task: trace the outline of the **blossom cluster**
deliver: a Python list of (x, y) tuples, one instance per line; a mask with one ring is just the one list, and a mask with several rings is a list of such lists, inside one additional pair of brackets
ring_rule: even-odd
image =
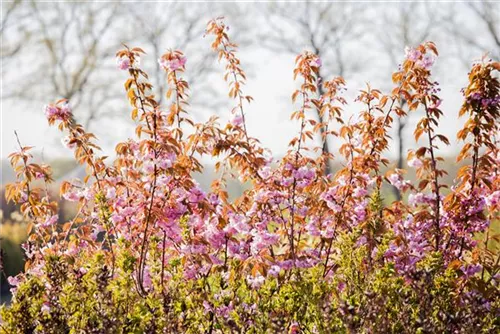
[(62, 102), (64, 102), (59, 106), (51, 104), (44, 107), (44, 111), (45, 115), (49, 121), (63, 121), (68, 119), (72, 116), (72, 112), (68, 101), (64, 100), (60, 101), (58, 101), (58, 104)]
[[(21, 210), (32, 223), (30, 240), (24, 245), (28, 259), (26, 272), (8, 280), (14, 287), (14, 305), (22, 301), (23, 285), (43, 283), (39, 307), (42, 327), (62, 317), (65, 290), (55, 284), (58, 272), (64, 272), (65, 280), (87, 281), (85, 288), (121, 286), (137, 298), (152, 303), (159, 299), (162, 306), (137, 308), (149, 312), (174, 312), (175, 321), (163, 323), (153, 315), (148, 322), (180, 331), (204, 329), (211, 333), (214, 328), (243, 331), (255, 325), (278, 326), (278, 331), (293, 333), (318, 331), (323, 324), (351, 332), (371, 328), (358, 318), (370, 319), (388, 305), (383, 292), (396, 286), (402, 307), (413, 307), (411, 294), (435, 301), (443, 277), (449, 277), (455, 300), (446, 292), (442, 297), (458, 312), (479, 312), (498, 304), (498, 252), (489, 248), (491, 223), (498, 219), (500, 174), (498, 144), (490, 134), (498, 131), (500, 85), (492, 72), (499, 69), (498, 63), (486, 62), (473, 68), (482, 76), (471, 76), (462, 114), (469, 114), (469, 125), (459, 138), (472, 141), (462, 155), (473, 160), (458, 174), (456, 183), (446, 195), (440, 180), (446, 172), (439, 169), (438, 144), (449, 141), (435, 130), (441, 115), (439, 90), (430, 73), (438, 53), (432, 42), (408, 49), (401, 68), (393, 76), (396, 87), (387, 95), (369, 87), (356, 98), (365, 106), (358, 121), (343, 122), (342, 115), (344, 81), (341, 77), (320, 83), (321, 58), (307, 51), (297, 57), (294, 75), (301, 85), (291, 96), (298, 108), (290, 117), (297, 121), (298, 135), (290, 141), (289, 150), (282, 159), (274, 159), (245, 128), (245, 105), (253, 99), (242, 92), (246, 77), (223, 20), (211, 20), (206, 32), (215, 38), (212, 46), (226, 64), (226, 77), (230, 77), (230, 96), (238, 103), (230, 112), (230, 123), (221, 127), (215, 117), (204, 123), (196, 123), (188, 117), (188, 84), (182, 77), (188, 63), (182, 51), (168, 51), (157, 61), (167, 74), (169, 106), (164, 111), (150, 91), (148, 76), (138, 65), (143, 49), (127, 47), (116, 54), (118, 67), (129, 72), (125, 87), (137, 126), (136, 136), (118, 144), (114, 161), (106, 164), (92, 135), (75, 122), (66, 99), (45, 107), (47, 120), (69, 134), (63, 141), (90, 173), (82, 180), (68, 180), (61, 185), (61, 197), (78, 205), (78, 215), (59, 226), (57, 206), (50, 196), (31, 182), (41, 174), (45, 182), (50, 182), (48, 167), (30, 163), (29, 147), (11, 155), (11, 162), (18, 173), (18, 181), (8, 187), (7, 198), (21, 204)], [(404, 170), (392, 169), (383, 177), (380, 166), (389, 164), (386, 154), (391, 120), (419, 108), (426, 114), (415, 128), (416, 139), (425, 134), (426, 144), (409, 154), (408, 165), (416, 170), (418, 185), (404, 179)], [(434, 311), (421, 302), (421, 312), (433, 319), (434, 323), (401, 319), (385, 328), (419, 328), (425, 332), (440, 322), (445, 330), (453, 329), (448, 321), (430, 316)], [(220, 175), (209, 189), (203, 189), (193, 176), (203, 168), (200, 158), (214, 159)], [(333, 156), (323, 148), (330, 135), (344, 141), (340, 149), (344, 166), (334, 173), (324, 173)], [(238, 198), (231, 199), (225, 186), (234, 171), (249, 186)], [(386, 202), (383, 197), (383, 184), (395, 187), (407, 198), (403, 201)], [(368, 294), (379, 301), (362, 308), (348, 303), (364, 303)], [(326, 123), (307, 118), (311, 111), (325, 116)], [(119, 301), (123, 294), (105, 295), (101, 298)], [(432, 293), (424, 294), (421, 286), (432, 283)], [(479, 313), (475, 317), (486, 323), (490, 318)], [(318, 298), (304, 306), (300, 299)], [(334, 121), (340, 126), (338, 132), (329, 128)], [(324, 95), (318, 97), (319, 85), (324, 84)], [(484, 118), (489, 126), (471, 120)], [(408, 101), (408, 111), (397, 106)], [(480, 101), (482, 109), (470, 101)], [(290, 304), (280, 304), (281, 296)], [(388, 282), (377, 283), (381, 276)], [(489, 87), (477, 93), (477, 87)]]

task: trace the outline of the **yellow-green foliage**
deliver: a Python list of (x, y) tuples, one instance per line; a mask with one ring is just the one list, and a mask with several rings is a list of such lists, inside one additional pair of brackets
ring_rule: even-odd
[[(187, 280), (182, 277), (181, 259), (172, 259), (167, 266), (171, 274), (164, 294), (146, 292), (139, 293), (134, 276), (134, 258), (128, 249), (127, 242), (121, 240), (115, 268), (107, 267), (101, 252), (86, 261), (85, 266), (77, 266), (71, 257), (48, 256), (42, 277), (29, 276), (19, 287), (10, 308), (2, 307), (1, 314), (3, 321), (1, 333), (87, 333), (91, 332), (108, 333), (285, 333), (295, 324), (300, 324), (300, 330), (306, 333), (441, 333), (453, 328), (458, 333), (492, 333), (500, 328), (496, 313), (500, 305), (497, 291), (491, 291), (491, 302), (486, 308), (472, 291), (465, 304), (458, 299), (469, 295), (465, 292), (480, 288), (474, 285), (478, 280), (462, 285), (460, 278), (461, 272), (450, 267), (444, 268), (440, 253), (433, 253), (419, 263), (416, 275), (411, 282), (397, 275), (392, 264), (384, 264), (382, 256), (375, 255), (371, 259), (376, 266), (369, 268), (367, 247), (355, 247), (358, 230), (340, 237), (334, 246), (339, 250), (336, 259), (337, 269), (327, 280), (322, 265), (306, 270), (282, 271), (278, 277), (268, 277), (259, 289), (252, 289), (245, 277), (238, 276), (237, 271), (225, 272), (221, 268), (202, 279)], [(152, 275), (152, 285), (160, 285), (160, 275)], [(380, 243), (380, 255), (384, 250), (384, 242)]]

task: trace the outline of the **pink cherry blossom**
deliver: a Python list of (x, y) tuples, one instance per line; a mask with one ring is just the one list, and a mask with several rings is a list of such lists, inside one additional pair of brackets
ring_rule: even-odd
[(44, 313), (50, 313), (51, 309), (50, 303), (48, 302), (44, 302), (41, 308), (41, 312)]
[(488, 207), (492, 208), (498, 206), (500, 203), (500, 190), (496, 190), (498, 191), (495, 191), (485, 198), (486, 204)]
[(60, 113), (61, 117), (65, 117), (63, 118), (70, 116), (72, 112), (71, 108), (69, 104), (69, 102), (65, 102), (61, 107), (60, 109)]
[(266, 166), (262, 168), (261, 168), (258, 173), (260, 174), (258, 175), (264, 179), (268, 179), (271, 175), (271, 168), (270, 166)]
[(115, 199), (116, 197), (116, 189), (112, 187), (111, 187), (107, 189), (106, 194), (106, 198), (111, 199)]
[(189, 193), (188, 200), (192, 203), (198, 203), (204, 200), (205, 200), (205, 194), (203, 190), (197, 186), (196, 186), (192, 188)]
[(400, 175), (396, 174), (398, 173), (395, 173), (391, 174), (388, 178), (389, 182), (393, 185), (397, 184), (401, 179)]
[(409, 181), (405, 181), (400, 174), (396, 173), (392, 173), (392, 174), (388, 176), (388, 179), (391, 184), (399, 190), (403, 191), (407, 190), (410, 185)]
[(53, 215), (46, 219), (42, 224), (43, 227), (48, 227), (52, 226), (56, 224), (59, 218), (59, 216), (57, 215)]
[(122, 70), (127, 70), (131, 68), (131, 63), (129, 58), (127, 57), (119, 57), (121, 58), (117, 58), (117, 64), (119, 69)]
[(275, 277), (277, 277), (279, 274), (281, 270), (281, 268), (277, 265), (273, 265), (269, 268), (268, 273), (269, 275)]
[(66, 120), (70, 117), (72, 113), (71, 108), (68, 102), (67, 101), (62, 104), (62, 106), (49, 105), (45, 106), (45, 115), (48, 120)]
[(16, 287), (22, 282), (21, 278), (18, 274), (18, 276), (9, 276), (7, 279), (8, 282), (10, 286)]
[(421, 67), (428, 70), (429, 69), (431, 68), (435, 61), (435, 57), (432, 55), (428, 53), (424, 55), (425, 56), (416, 62), (417, 66)]
[(405, 49), (405, 56), (407, 59), (412, 61), (415, 62), (419, 60), (421, 56), (421, 52), (418, 50), (414, 48), (410, 47), (407, 46)]
[(239, 114), (232, 114), (231, 119), (230, 117), (230, 122), (234, 127), (238, 127), (242, 125), (243, 123), (243, 117)]
[(292, 334), (296, 334), (300, 333), (300, 327), (298, 323), (296, 322), (295, 322), (290, 325), (289, 333)]
[(423, 166), (423, 164), (421, 160), (417, 158), (413, 158), (408, 161), (408, 166), (411, 167), (415, 168), (419, 168)]
[(310, 66), (317, 67), (318, 67), (318, 68), (322, 66), (322, 62), (320, 58), (319, 57), (315, 57), (315, 59), (311, 60), (310, 65)]
[(28, 197), (27, 193), (23, 192), (21, 192), (19, 201), (21, 202), (19, 203), (23, 203), (27, 201), (28, 201)]
[(368, 195), (368, 191), (364, 188), (355, 188), (353, 192), (353, 196), (359, 198), (366, 197), (364, 196)]
[(249, 275), (248, 277), (247, 275), (247, 281), (251, 288), (254, 289), (258, 289), (262, 286), (265, 281), (265, 279), (262, 275), (258, 274), (258, 275), (254, 277)]
[(72, 191), (65, 193), (62, 197), (68, 201), (73, 202), (79, 201), (81, 198), (81, 196), (77, 193), (73, 191)]
[(294, 178), (292, 177), (286, 177), (281, 180), (281, 184), (285, 187), (288, 187), (292, 185), (294, 180)]
[(54, 117), (58, 112), (58, 108), (56, 106), (50, 105), (48, 105), (44, 107), (44, 109), (45, 115), (48, 119)]
[(112, 214), (110, 218), (112, 222), (116, 224), (121, 222), (125, 220), (124, 216), (115, 212), (115, 213)]
[(186, 57), (182, 57), (178, 58), (175, 58), (170, 60), (164, 59), (163, 58), (159, 59), (159, 64), (165, 69), (167, 69), (171, 71), (175, 71), (185, 66), (187, 59)]

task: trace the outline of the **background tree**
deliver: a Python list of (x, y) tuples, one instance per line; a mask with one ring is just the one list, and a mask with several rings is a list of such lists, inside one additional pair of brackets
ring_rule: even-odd
[[(304, 50), (308, 50), (325, 60), (318, 74), (318, 83), (332, 76), (340, 76), (347, 77), (361, 67), (362, 57), (353, 58), (350, 54), (352, 48), (366, 32), (363, 28), (363, 16), (365, 12), (364, 7), (353, 3), (348, 4), (338, 3), (317, 3), (306, 2), (302, 3), (273, 3), (261, 8), (266, 19), (269, 29), (263, 30), (263, 35), (258, 37), (265, 47), (276, 52), (292, 55), (298, 54)], [(328, 141), (324, 141), (323, 152), (330, 153)], [(325, 174), (329, 174), (332, 166), (325, 164)], [(318, 90), (319, 96), (324, 93), (322, 85), (318, 84)], [(317, 114), (318, 120), (323, 121)], [(320, 133), (324, 132), (323, 126)]]
[[(481, 53), (489, 52), (492, 58), (496, 59), (500, 59), (500, 2), (483, 1), (479, 2), (470, 2), (451, 5), (444, 19), (448, 31), (455, 40), (454, 45), (456, 49), (457, 58), (462, 62), (465, 68), (469, 68), (471, 61), (478, 58)], [(464, 12), (468, 14), (464, 16)]]
[[(30, 38), (31, 43), (25, 43), (23, 34), (17, 34), (18, 43), (26, 45), (15, 58), (16, 72), (13, 77), (9, 77), (10, 84), (4, 98), (8, 98), (27, 101), (43, 101), (47, 95), (70, 99), (77, 118), (88, 125), (95, 118), (108, 108), (113, 99), (108, 88), (113, 76), (104, 65), (109, 62), (110, 57), (117, 46), (116, 43), (109, 43), (110, 34), (117, 20), (119, 3), (90, 4), (86, 3), (39, 3), (35, 1), (21, 1), (12, 15), (12, 20), (23, 22), (23, 26)], [(19, 67), (24, 72), (20, 76)], [(77, 112), (81, 109), (87, 112)], [(24, 78), (30, 78), (29, 82)]]
[[(377, 31), (376, 36), (380, 46), (380, 50), (388, 60), (390, 70), (396, 68), (401, 62), (404, 56), (401, 50), (408, 46), (418, 45), (428, 40), (434, 40), (430, 37), (439, 27), (439, 18), (435, 8), (429, 3), (399, 3), (396, 7), (387, 8), (374, 24), (373, 29)], [(394, 138), (396, 149), (396, 164), (398, 169), (403, 169), (406, 157), (405, 150), (405, 138), (407, 135), (405, 131), (406, 126), (410, 120), (411, 114), (409, 114), (405, 117), (396, 117), (394, 124), (395, 128)], [(391, 187), (396, 198), (400, 201), (401, 197), (400, 191), (395, 187)], [(399, 106), (402, 108), (406, 105), (406, 101), (402, 99)]]
[(3, 62), (14, 56), (20, 51), (23, 44), (20, 39), (13, 37), (17, 34), (21, 34), (26, 40), (28, 37), (23, 28), (23, 23), (22, 16), (15, 17), (21, 3), (21, 0), (17, 0), (10, 2), (2, 2), (1, 7), (2, 5), (3, 16), (0, 23), (0, 35), (2, 38), (2, 46), (0, 52), (0, 56)]
[[(259, 32), (257, 54), (267, 49), (291, 58), (305, 49), (316, 53), (324, 60), (320, 72), (320, 80), (342, 75), (346, 77), (349, 91), (353, 92), (363, 84), (353, 81), (363, 63), (379, 65), (389, 60), (391, 68), (397, 64), (401, 46), (418, 44), (429, 30), (442, 32), (441, 23), (458, 34), (446, 34), (446, 44), (458, 50), (457, 57), (468, 63), (485, 50), (489, 50), (494, 58), (498, 55), (498, 5), (494, 3), (452, 4), (379, 4), (370, 7), (355, 3), (319, 3), (217, 4), (155, 3), (42, 3), (31, 0), (17, 0), (9, 3), (2, 3), (3, 9), (1, 32), (4, 41), (1, 52), (3, 64), (2, 76), (5, 82), (2, 98), (15, 106), (15, 110), (38, 110), (47, 96), (71, 98), (76, 119), (92, 128), (96, 119), (102, 120), (120, 114), (120, 120), (127, 109), (121, 101), (122, 87), (113, 83), (119, 74), (114, 59), (114, 52), (122, 43), (141, 46), (149, 53), (144, 57), (155, 58), (168, 48), (182, 48), (188, 57), (186, 76), (191, 85), (193, 94), (190, 98), (195, 116), (223, 109), (225, 97), (214, 93), (213, 68), (220, 68), (213, 55), (207, 52), (207, 41), (203, 37), (204, 23), (211, 17), (226, 15), (231, 26), (231, 33), (243, 48), (247, 43), (247, 37)], [(153, 68), (157, 62), (147, 62), (150, 73), (155, 73), (152, 79), (157, 97), (163, 97), (164, 75)], [(251, 77), (257, 61), (243, 59)], [(333, 142), (326, 141), (324, 150), (330, 153)], [(377, 79), (384, 72), (377, 70), (370, 79)], [(404, 123), (395, 132), (404, 136)], [(405, 152), (402, 141), (398, 152)], [(446, 12), (438, 19), (436, 12)], [(372, 41), (382, 42), (378, 48)], [(262, 24), (255, 30), (255, 22)], [(398, 167), (402, 163), (398, 153)], [(103, 132), (100, 138), (107, 139)], [(473, 47), (467, 48), (469, 42)]]
[[(120, 75), (116, 68), (114, 53), (123, 44), (137, 44), (149, 53), (145, 56), (155, 60), (152, 82), (157, 96), (162, 99), (165, 89), (165, 78), (156, 61), (165, 50), (179, 48), (185, 50), (189, 60), (189, 69), (186, 74), (192, 86), (204, 86), (196, 90), (204, 93), (192, 97), (191, 102), (197, 103), (205, 110), (212, 110), (220, 106), (208, 77), (217, 63), (214, 54), (209, 52), (208, 43), (203, 37), (206, 21), (215, 15), (226, 13), (234, 18), (239, 15), (240, 6), (233, 6), (201, 4), (189, 7), (181, 3), (123, 3), (117, 2), (95, 3), (43, 3), (19, 0), (5, 5), (1, 31), (5, 42), (1, 52), (3, 61), (8, 58), (11, 67), (17, 69), (5, 75), (6, 87), (2, 98), (20, 102), (45, 101), (48, 95), (69, 99), (77, 119), (88, 128), (96, 121), (122, 114), (126, 106), (120, 101), (123, 96), (121, 85), (113, 84)], [(4, 33), (8, 27), (9, 34)]]
[[(197, 108), (214, 111), (222, 105), (221, 99), (215, 98), (217, 95), (209, 79), (217, 67), (217, 60), (216, 55), (208, 49), (209, 41), (204, 38), (206, 23), (210, 19), (215, 16), (224, 14), (230, 17), (232, 21), (242, 22), (238, 20), (240, 16), (240, 7), (221, 4), (200, 3), (195, 6), (187, 6), (182, 3), (136, 3), (126, 6), (128, 18), (139, 25), (130, 26), (130, 40), (143, 46), (147, 53), (147, 57), (158, 59), (168, 49), (183, 49), (188, 59), (187, 71), (185, 75), (192, 88), (191, 92), (199, 92), (190, 97), (190, 103)], [(153, 75), (152, 82), (155, 87), (155, 95), (160, 99), (160, 103), (164, 102), (164, 94), (166, 90), (166, 77), (156, 61), (153, 69), (150, 65)]]

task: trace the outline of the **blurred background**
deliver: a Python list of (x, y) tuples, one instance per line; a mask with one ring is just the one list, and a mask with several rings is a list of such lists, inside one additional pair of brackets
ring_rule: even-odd
[[(233, 102), (227, 98), (227, 88), (222, 78), (224, 69), (210, 49), (210, 38), (204, 38), (204, 28), (209, 19), (224, 15), (231, 39), (240, 46), (240, 57), (249, 79), (243, 91), (256, 99), (246, 110), (247, 127), (250, 135), (257, 138), (278, 157), (286, 152), (288, 142), (299, 129), (288, 117), (294, 109), (290, 96), (296, 86), (292, 74), (295, 56), (306, 49), (318, 54), (323, 62), (320, 75), (326, 80), (339, 75), (346, 77), (348, 91), (344, 94), (350, 104), (345, 113), (355, 116), (362, 106), (353, 102), (358, 92), (367, 85), (388, 92), (392, 89), (391, 76), (404, 56), (404, 48), (430, 40), (437, 44), (441, 55), (434, 67), (434, 76), (441, 86), (442, 109), (445, 114), (439, 130), (450, 139), (451, 145), (441, 150), (450, 176), (458, 170), (453, 157), (459, 146), (454, 135), (464, 122), (457, 117), (462, 99), (460, 89), (466, 85), (468, 68), (485, 54), (494, 59), (500, 59), (500, 4), (488, 2), (420, 2), (416, 3), (360, 2), (315, 3), (309, 2), (210, 3), (190, 2), (148, 2), (22, 1), (1, 1), (1, 41), (1, 225), (0, 234), (4, 274), (1, 279), (2, 302), (8, 302), (9, 296), (5, 278), (23, 269), (23, 256), (20, 245), (26, 237), (26, 224), (13, 205), (6, 203), (3, 194), (5, 184), (16, 179), (6, 157), (17, 148), (14, 130), (18, 132), (23, 145), (35, 146), (36, 158), (52, 165), (56, 181), (53, 190), (56, 195), (59, 181), (82, 176), (85, 172), (72, 161), (72, 152), (60, 143), (64, 135), (49, 127), (43, 113), (44, 105), (60, 98), (69, 99), (77, 121), (97, 135), (104, 155), (113, 156), (114, 144), (133, 135), (134, 123), (129, 119), (130, 111), (123, 86), (128, 73), (117, 70), (114, 53), (125, 45), (142, 47), (148, 53), (141, 60), (141, 65), (150, 75), (157, 97), (165, 107), (169, 102), (163, 97), (166, 87), (164, 72), (160, 70), (157, 60), (167, 49), (181, 49), (188, 58), (185, 76), (191, 87), (189, 112), (196, 122), (202, 122), (215, 113), (225, 123)], [(394, 124), (392, 150), (386, 154), (394, 161), (392, 167), (405, 167), (406, 151), (413, 147), (413, 127), (420, 116), (417, 112)], [(214, 175), (211, 160), (206, 162), (206, 171), (197, 178), (206, 189)], [(71, 218), (73, 208), (61, 201), (61, 222)], [(244, 185), (235, 182), (230, 185), (232, 194), (238, 194)], [(328, 144), (333, 153), (340, 144), (332, 139)], [(387, 198), (400, 196), (392, 189), (387, 189)], [(335, 171), (342, 161), (333, 164), (330, 170)]]

